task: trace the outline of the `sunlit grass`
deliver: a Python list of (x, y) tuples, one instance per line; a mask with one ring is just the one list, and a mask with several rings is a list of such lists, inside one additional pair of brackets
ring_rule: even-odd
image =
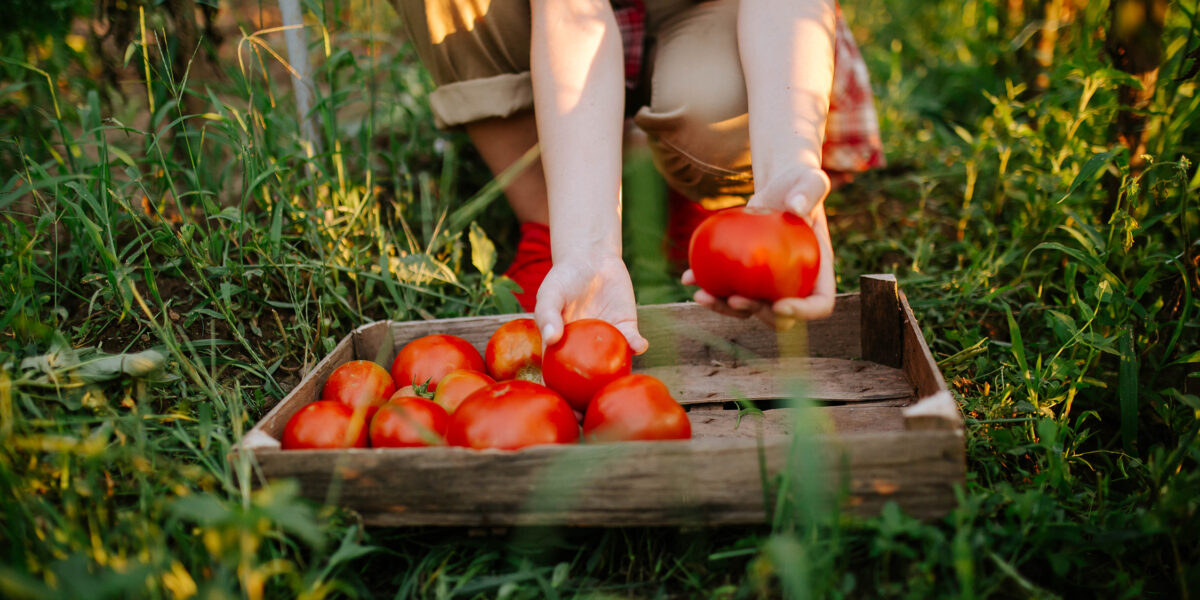
[[(1012, 53), (1021, 32), (999, 18), (1004, 3), (861, 0), (844, 4), (873, 73), (891, 170), (863, 176), (829, 198), (842, 289), (867, 272), (896, 272), (967, 419), (969, 476), (957, 509), (939, 523), (920, 523), (889, 507), (878, 518), (854, 520), (803, 494), (804, 468), (785, 472), (774, 522), (760, 528), (471, 531), (363, 529), (356, 515), (305, 501), (286, 483), (256, 489), (254, 464), (226, 458), (233, 443), (351, 329), (370, 320), (450, 317), (511, 309), (498, 274), (511, 254), (515, 229), (499, 189), (460, 135), (436, 132), (424, 98), (432, 87), (408, 48), (388, 34), (395, 17), (379, 3), (363, 2), (319, 16), (329, 43), (313, 28), (321, 150), (302, 139), (285, 66), (266, 48), (282, 48), (281, 34), (245, 25), (246, 59), (202, 80), (169, 71), (170, 47), (153, 10), (129, 55), (131, 79), (115, 90), (90, 79), (82, 58), (57, 41), (34, 53), (5, 41), (0, 116), (0, 593), (4, 597), (423, 597), (686, 596), (690, 597), (1183, 596), (1200, 587), (1197, 546), (1199, 302), (1195, 83), (1171, 79), (1188, 70), (1182, 49), (1195, 48), (1194, 7), (1174, 4), (1149, 147), (1151, 164), (1136, 180), (1110, 131), (1121, 75), (1107, 68), (1093, 31), (1103, 25), (1104, 5), (1090, 2), (1049, 73), (1050, 87), (1033, 96)], [(626, 182), (629, 260), (643, 300), (685, 298), (656, 249), (664, 190), (642, 162), (633, 161)]]

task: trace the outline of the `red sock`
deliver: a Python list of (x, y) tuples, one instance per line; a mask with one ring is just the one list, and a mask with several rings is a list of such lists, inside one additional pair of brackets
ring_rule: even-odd
[(536, 303), (537, 292), (546, 275), (552, 266), (549, 229), (546, 225), (538, 223), (521, 223), (521, 238), (517, 246), (513, 262), (504, 274), (520, 286), (522, 291), (514, 294), (525, 311), (532, 311)]
[(667, 256), (673, 267), (681, 271), (688, 266), (688, 249), (691, 235), (703, 220), (715, 212), (704, 208), (700, 204), (689, 199), (679, 192), (669, 188), (668, 195), (668, 221), (666, 245)]

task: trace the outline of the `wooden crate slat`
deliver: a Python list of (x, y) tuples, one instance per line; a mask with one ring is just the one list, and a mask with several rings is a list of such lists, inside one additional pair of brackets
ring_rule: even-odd
[[(660, 378), (668, 387), (674, 398), (682, 404), (721, 402), (741, 399), (752, 400), (791, 398), (798, 392), (811, 400), (849, 402), (914, 398), (914, 391), (901, 370), (870, 362), (836, 358), (784, 357), (740, 362), (711, 361), (707, 364), (647, 367), (634, 370)], [(788, 377), (780, 377), (778, 373), (788, 373)]]
[[(650, 343), (649, 351), (636, 359), (636, 364), (649, 366), (707, 362), (713, 359), (743, 358), (768, 358), (778, 356), (781, 348), (807, 347), (812, 356), (843, 358), (859, 358), (860, 352), (858, 313), (860, 300), (857, 294), (842, 294), (837, 297), (834, 314), (828, 318), (801, 325), (786, 332), (777, 333), (755, 319), (739, 320), (719, 315), (693, 303), (678, 303), (639, 307), (639, 330)], [(394, 353), (407, 342), (435, 331), (464, 338), (482, 352), (491, 334), (503, 323), (529, 314), (501, 315), (444, 319), (436, 321), (395, 322), (391, 324), (394, 342)], [(367, 359), (374, 359), (374, 349), (364, 334), (362, 349)], [(369, 340), (382, 341), (380, 334), (372, 329)]]
[(865, 360), (896, 368), (902, 367), (902, 333), (903, 315), (901, 310), (896, 279), (892, 274), (884, 275), (865, 275), (860, 278), (861, 298), (861, 311), (860, 315), (862, 355)]
[(817, 431), (828, 433), (856, 433), (876, 431), (898, 431), (906, 428), (901, 407), (864, 407), (852, 406), (836, 406), (770, 409), (763, 412), (762, 417), (744, 415), (739, 419), (737, 410), (692, 411), (688, 415), (692, 425), (693, 438), (732, 438), (755, 439), (760, 429), (764, 438), (789, 436), (797, 419)]
[(948, 391), (943, 378), (937, 369), (937, 365), (924, 339), (919, 325), (905, 297), (901, 291), (902, 307), (904, 316), (903, 335), (903, 371), (916, 388), (918, 396), (922, 398), (932, 396), (939, 392)]
[(913, 430), (961, 430), (963, 426), (962, 416), (954, 399), (947, 387), (904, 294), (900, 292), (901, 305), (903, 316), (902, 336), (903, 372), (916, 389), (919, 401), (905, 411), (906, 427)]
[[(443, 525), (494, 526), (545, 524), (598, 525), (730, 524), (764, 521), (762, 479), (757, 467), (761, 448), (752, 440), (707, 439), (688, 442), (653, 442), (533, 448), (518, 452), (475, 452), (458, 448), (408, 451), (360, 450), (341, 452), (303, 452), (299, 461), (282, 451), (260, 451), (261, 466), (279, 476), (296, 476), (305, 495), (332, 500), (362, 511), (368, 523), (383, 525), (439, 524)], [(891, 432), (812, 437), (808, 443), (830, 470), (813, 474), (800, 485), (815, 485), (825, 490), (848, 487), (847, 508), (853, 512), (869, 511), (892, 499), (912, 514), (925, 515), (945, 506), (946, 500), (930, 500), (929, 495), (946, 496), (961, 474), (957, 467), (961, 457), (947, 451), (948, 444), (962, 439), (956, 432)], [(785, 465), (792, 446), (789, 438), (778, 438), (762, 446), (769, 472), (776, 473)], [(845, 475), (835, 466), (843, 464), (849, 468)]]
[[(688, 407), (695, 437), (690, 441), (537, 447), (517, 452), (471, 451), (459, 448), (281, 451), (277, 442), (288, 417), (319, 396), (320, 387), (335, 367), (351, 359), (374, 360), (387, 367), (399, 347), (422, 334), (445, 333), (462, 336), (482, 351), (490, 334), (503, 322), (526, 315), (505, 315), (404, 323), (380, 322), (357, 328), (314, 368), (294, 390), (241, 439), (233, 452), (250, 452), (267, 479), (296, 477), (306, 495), (359, 510), (367, 524), (395, 526), (422, 525), (488, 526), (533, 525), (709, 525), (765, 522), (760, 457), (772, 475), (784, 468), (797, 442), (830, 469), (804, 482), (827, 491), (847, 488), (846, 509), (857, 514), (876, 514), (887, 501), (896, 501), (907, 513), (924, 518), (939, 517), (954, 506), (953, 486), (962, 483), (966, 469), (962, 417), (938, 370), (905, 297), (890, 276), (871, 276), (862, 281), (863, 294), (840, 294), (833, 315), (778, 335), (757, 321), (725, 318), (690, 302), (639, 308), (639, 325), (652, 350), (635, 360), (635, 370), (659, 376)], [(735, 398), (770, 400), (790, 396), (789, 377), (805, 372), (807, 396), (836, 404), (772, 409), (738, 420), (736, 410), (720, 410)], [(899, 368), (884, 365), (896, 344), (887, 330), (898, 312)], [(810, 435), (795, 442), (791, 432), (798, 427)]]

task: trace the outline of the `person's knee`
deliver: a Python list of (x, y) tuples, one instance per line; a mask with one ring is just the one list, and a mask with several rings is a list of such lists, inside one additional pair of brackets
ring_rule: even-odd
[(744, 113), (721, 121), (699, 118), (689, 105), (668, 113), (661, 113), (645, 106), (635, 117), (635, 123), (646, 132), (656, 166), (670, 187), (692, 199), (710, 204), (728, 205), (735, 202), (732, 197), (746, 196), (753, 191), (747, 117)]
[(658, 167), (672, 187), (695, 200), (746, 194), (751, 190), (747, 98), (738, 52), (736, 26), (737, 0), (718, 0), (689, 6), (666, 18), (655, 34), (655, 42), (651, 57), (650, 97), (648, 106), (642, 107), (634, 122), (646, 132)]

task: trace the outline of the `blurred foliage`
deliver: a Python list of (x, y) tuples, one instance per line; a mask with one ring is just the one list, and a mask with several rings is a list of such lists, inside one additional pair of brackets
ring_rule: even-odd
[[(87, 20), (87, 4), (37, 4), (19, 17), (39, 22), (3, 33), (0, 92), (0, 558), (0, 597), (542, 597), (595, 595), (621, 597), (1181, 597), (1200, 587), (1200, 441), (1200, 303), (1196, 150), (1200, 102), (1185, 54), (1198, 45), (1194, 3), (1171, 5), (1160, 90), (1150, 107), (1149, 166), (1136, 177), (1111, 132), (1119, 85), (1129, 79), (1103, 62), (1104, 3), (1088, 3), (1063, 30), (1045, 90), (1029, 87), (1029, 29), (1006, 16), (1007, 1), (848, 0), (843, 6), (873, 75), (890, 167), (861, 176), (828, 199), (841, 290), (853, 290), (860, 273), (895, 272), (967, 420), (968, 479), (955, 510), (939, 522), (918, 522), (890, 506), (876, 519), (851, 519), (801, 485), (819, 472), (802, 451), (776, 481), (780, 509), (770, 526), (719, 530), (531, 529), (483, 538), (461, 530), (365, 530), (352, 513), (306, 501), (288, 483), (257, 488), (253, 464), (225, 458), (233, 443), (351, 329), (369, 320), (447, 317), (509, 310), (502, 272), (514, 245), (514, 222), (489, 174), (461, 134), (436, 131), (425, 98), (433, 87), (382, 1), (309, 3), (321, 148), (301, 138), (279, 34), (258, 31), (259, 6), (244, 5), (225, 34), (224, 54), (201, 75), (201, 53), (169, 44), (171, 24), (151, 2), (146, 33), (115, 41), (103, 57), (71, 36), (71, 15)], [(663, 207), (648, 202), (627, 207), (629, 260), (643, 299), (666, 301), (684, 297), (659, 255)], [(629, 198), (662, 198), (662, 184), (636, 159), (628, 167)], [(99, 75), (103, 61), (122, 75), (113, 82)]]

